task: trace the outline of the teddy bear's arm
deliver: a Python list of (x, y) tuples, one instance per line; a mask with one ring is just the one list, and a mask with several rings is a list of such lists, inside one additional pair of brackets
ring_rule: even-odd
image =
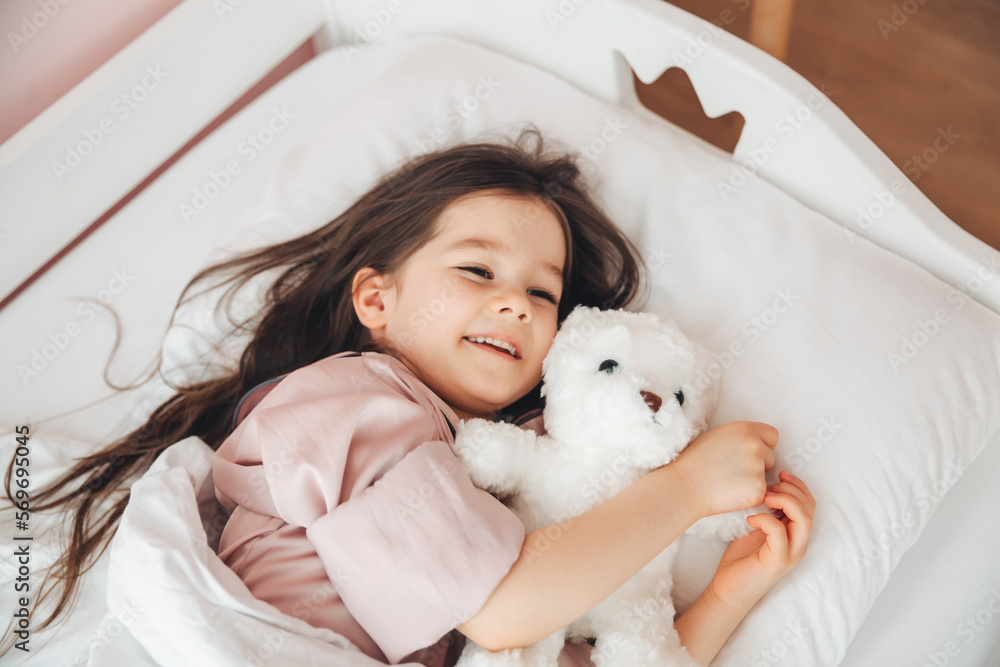
[(528, 469), (528, 465), (537, 435), (534, 431), (523, 429), (508, 423), (487, 421), (482, 419), (470, 419), (460, 423), (456, 436), (454, 451), (477, 487), (498, 494), (512, 494), (522, 485), (524, 472)]
[(744, 536), (753, 530), (746, 522), (747, 517), (761, 513), (770, 513), (770, 509), (765, 506), (761, 505), (756, 507), (744, 509), (726, 513), (704, 517), (692, 525), (687, 532), (701, 538), (728, 541)]

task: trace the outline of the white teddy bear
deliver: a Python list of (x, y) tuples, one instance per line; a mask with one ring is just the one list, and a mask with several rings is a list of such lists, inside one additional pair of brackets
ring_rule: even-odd
[[(719, 391), (709, 372), (711, 357), (670, 322), (651, 314), (578, 307), (565, 319), (543, 364), (544, 435), (506, 423), (474, 419), (460, 423), (454, 450), (476, 485), (503, 498), (531, 532), (575, 516), (605, 501), (648, 472), (672, 461), (707, 425)], [(458, 667), (555, 666), (566, 639), (596, 637), (592, 658), (598, 667), (663, 667), (671, 665), (697, 665), (682, 646), (673, 627), (672, 565), (677, 547), (676, 541), (609, 597), (572, 624), (529, 647), (492, 653), (468, 640)], [(704, 518), (688, 531), (700, 536), (730, 540), (751, 531), (745, 519), (761, 510), (752, 509)], [(643, 610), (640, 621), (634, 610)]]

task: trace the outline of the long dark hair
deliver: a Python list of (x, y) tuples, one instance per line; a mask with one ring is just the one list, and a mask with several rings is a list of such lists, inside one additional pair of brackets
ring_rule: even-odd
[[(550, 207), (567, 226), (572, 257), (560, 306), (559, 321), (577, 304), (617, 309), (633, 301), (641, 288), (641, 259), (631, 243), (590, 198), (584, 176), (571, 155), (547, 150), (539, 130), (529, 125), (513, 142), (464, 144), (414, 158), (388, 174), (344, 212), (323, 227), (297, 238), (240, 255), (202, 270), (185, 287), (174, 311), (196, 296), (193, 289), (216, 278), (213, 288), (227, 286), (216, 308), (231, 309), (234, 295), (262, 272), (279, 271), (257, 316), (235, 324), (233, 335), (252, 335), (234, 371), (175, 388), (176, 393), (152, 412), (145, 424), (100, 451), (78, 460), (73, 467), (33, 497), (33, 511), (61, 509), (71, 514), (67, 549), (49, 571), (43, 595), (56, 595), (54, 609), (35, 629), (46, 628), (74, 604), (78, 580), (104, 552), (129, 499), (128, 488), (168, 446), (188, 436), (198, 436), (215, 450), (229, 433), (237, 401), (255, 385), (342, 351), (380, 351), (357, 318), (352, 303), (352, 281), (356, 271), (369, 266), (386, 275), (395, 271), (434, 233), (434, 223), (448, 204), (461, 197), (490, 189), (535, 199)], [(5, 486), (10, 502), (13, 460), (7, 471)]]

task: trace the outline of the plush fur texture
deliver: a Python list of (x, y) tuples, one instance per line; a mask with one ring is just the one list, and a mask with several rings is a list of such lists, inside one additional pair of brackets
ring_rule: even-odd
[[(544, 534), (557, 541), (561, 532), (555, 524), (600, 504), (648, 472), (672, 461), (706, 427), (717, 400), (718, 387), (708, 371), (712, 358), (669, 321), (652, 314), (578, 307), (564, 321), (543, 364), (544, 423), (548, 434), (541, 436), (509, 424), (476, 419), (464, 421), (458, 429), (455, 451), (476, 485), (498, 496), (520, 517), (529, 532), (551, 526)], [(581, 618), (531, 647), (492, 653), (469, 641), (459, 663), (459, 667), (554, 666), (565, 640), (596, 637), (593, 659), (597, 667), (694, 666), (673, 628), (672, 567), (677, 543), (667, 548), (623, 586)], [(759, 510), (746, 510), (702, 519), (690, 529), (697, 535), (729, 540), (750, 532), (744, 518)]]

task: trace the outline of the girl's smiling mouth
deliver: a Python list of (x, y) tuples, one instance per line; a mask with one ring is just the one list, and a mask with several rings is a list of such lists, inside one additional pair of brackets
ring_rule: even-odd
[(498, 337), (490, 336), (467, 336), (462, 339), (477, 345), (504, 355), (514, 359), (519, 359), (517, 348), (513, 343)]

